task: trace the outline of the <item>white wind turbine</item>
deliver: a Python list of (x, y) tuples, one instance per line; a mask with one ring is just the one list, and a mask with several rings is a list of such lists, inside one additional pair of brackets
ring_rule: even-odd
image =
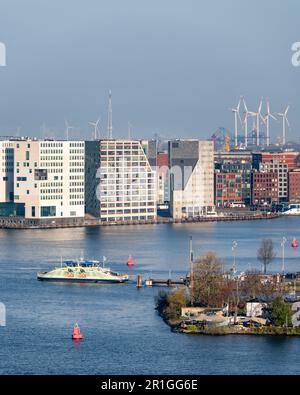
[(243, 96), (242, 99), (244, 107), (244, 112), (245, 116), (244, 121), (245, 139), (245, 147), (249, 146), (248, 145), (248, 119), (251, 115), (252, 116), (256, 114), (248, 110), (245, 100), (245, 99)]
[(260, 120), (262, 119), (264, 123), (264, 119), (261, 114), (262, 104), (263, 100), (262, 97), (259, 103), (258, 111), (257, 112), (253, 112), (250, 114), (256, 117), (256, 136), (257, 146), (261, 145), (260, 144)]
[(289, 122), (287, 118), (287, 114), (289, 110), (290, 106), (287, 106), (286, 111), (285, 109), (284, 113), (275, 113), (279, 116), (282, 117), (283, 127), (282, 144), (283, 145), (287, 144), (286, 143), (286, 124), (287, 124), (289, 128), (290, 126)]
[(94, 127), (94, 140), (97, 140), (98, 132), (99, 131), (98, 126), (101, 119), (101, 117), (100, 117), (94, 122), (89, 122), (90, 125)]
[(277, 120), (277, 118), (271, 113), (270, 108), (270, 102), (268, 98), (267, 101), (267, 113), (264, 119), (264, 121), (266, 124), (266, 132), (267, 130), (266, 137), (266, 143), (268, 147), (270, 144), (270, 118)]
[(236, 108), (231, 108), (230, 110), (234, 113), (235, 125), (235, 147), (239, 146), (238, 145), (238, 117), (241, 124), (242, 126), (242, 120), (240, 116), (240, 107), (242, 100), (242, 95), (239, 100), (238, 104)]
[(65, 127), (66, 127), (65, 129), (67, 140), (69, 140), (69, 131), (72, 129), (74, 129), (74, 127), (69, 125), (68, 121), (65, 119)]

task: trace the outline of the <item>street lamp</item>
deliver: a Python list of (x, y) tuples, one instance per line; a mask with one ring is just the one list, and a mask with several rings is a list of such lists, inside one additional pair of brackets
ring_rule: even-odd
[(232, 241), (232, 245), (233, 257), (233, 265), (232, 270), (234, 276), (236, 273), (236, 249), (238, 244), (236, 240)]
[(283, 237), (281, 242), (282, 252), (282, 272), (284, 275), (285, 271), (285, 245), (287, 241), (286, 237)]

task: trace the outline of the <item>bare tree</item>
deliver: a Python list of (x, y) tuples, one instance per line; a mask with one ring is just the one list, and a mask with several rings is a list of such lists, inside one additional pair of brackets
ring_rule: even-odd
[(196, 259), (194, 263), (194, 293), (195, 303), (200, 305), (212, 307), (218, 307), (223, 306), (224, 300), (227, 300), (226, 291), (226, 286), (223, 274), (223, 263), (216, 254), (212, 252), (209, 252), (204, 255)]
[(268, 265), (273, 261), (276, 256), (276, 253), (274, 249), (273, 241), (270, 239), (263, 239), (261, 243), (261, 245), (257, 252), (257, 259), (263, 264), (264, 268), (264, 274), (266, 274), (267, 270), (267, 265)]

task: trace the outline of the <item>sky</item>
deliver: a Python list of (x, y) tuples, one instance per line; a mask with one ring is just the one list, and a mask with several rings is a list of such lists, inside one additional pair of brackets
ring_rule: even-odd
[[(107, 123), (108, 91), (112, 91), (114, 137), (127, 137), (129, 121), (132, 125), (132, 135), (136, 138), (151, 138), (156, 134), (166, 138), (208, 138), (221, 126), (233, 132), (234, 118), (229, 108), (237, 105), (240, 95), (244, 95), (249, 109), (256, 112), (261, 97), (269, 97), (272, 111), (282, 112), (290, 103), (289, 119), (291, 127), (287, 134), (289, 139), (299, 140), (300, 120), (300, 67), (292, 66), (292, 43), (300, 41), (300, 0), (105, 0), (0, 0), (0, 41), (6, 45), (6, 67), (0, 67), (0, 135), (20, 135), (65, 138), (65, 119), (75, 128), (70, 131), (71, 138), (91, 138), (93, 131), (88, 122), (101, 118), (101, 136), (107, 137)], [(273, 140), (282, 132), (281, 122), (271, 121), (271, 136)]]

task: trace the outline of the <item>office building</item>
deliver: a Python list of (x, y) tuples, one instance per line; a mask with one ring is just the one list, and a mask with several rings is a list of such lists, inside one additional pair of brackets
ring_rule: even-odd
[(156, 220), (156, 177), (155, 170), (152, 169), (147, 158), (142, 142), (130, 140), (122, 140), (104, 139), (96, 141), (87, 141), (85, 150), (86, 202), (86, 212), (91, 215), (100, 219), (105, 222), (139, 221)]

